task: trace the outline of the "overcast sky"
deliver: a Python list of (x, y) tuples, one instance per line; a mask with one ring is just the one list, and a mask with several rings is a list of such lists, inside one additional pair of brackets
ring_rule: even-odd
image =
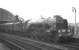
[(79, 22), (78, 17), (79, 19), (78, 15), (79, 17), (78, 13), (79, 15), (79, 4), (78, 0), (0, 0), (0, 8), (3, 8), (8, 10), (14, 14), (16, 15), (16, 14), (25, 19), (26, 20), (31, 18), (35, 20), (39, 18), (40, 16), (47, 17), (53, 17), (55, 15), (60, 15), (64, 18), (68, 19), (68, 22), (73, 23), (74, 23), (74, 13), (72, 11), (72, 7), (76, 7), (77, 11), (77, 22)]

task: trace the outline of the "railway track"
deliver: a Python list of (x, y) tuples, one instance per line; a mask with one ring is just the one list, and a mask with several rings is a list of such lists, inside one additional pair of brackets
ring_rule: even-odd
[(79, 48), (79, 43), (74, 42), (70, 42), (65, 44), (64, 42), (65, 46), (69, 46), (77, 48)]
[(6, 40), (6, 41), (19, 48), (21, 49), (19, 50), (43, 50), (40, 48), (36, 47), (29, 44), (23, 43), (19, 41), (15, 40), (11, 40), (10, 42), (10, 40)]
[[(22, 42), (15, 39), (13, 39), (8, 37), (4, 37), (4, 38), (3, 37), (0, 37), (0, 39), (3, 39), (5, 41), (5, 45), (6, 43), (11, 44), (9, 45), (10, 46), (12, 45), (13, 46), (17, 47), (15, 48), (14, 50), (16, 50), (16, 48), (18, 48), (17, 50), (42, 50), (41, 48), (38, 48), (38, 47), (33, 46), (27, 43), (22, 43)], [(12, 49), (13, 50), (13, 49)]]
[[(68, 48), (62, 46), (56, 45), (55, 44), (50, 45), (50, 44), (44, 43), (44, 42), (35, 41), (36, 40), (28, 39), (28, 38), (23, 38), (23, 37), (15, 36), (15, 35), (9, 35), (9, 34), (1, 34), (0, 37), (1, 37), (8, 42), (22, 49), (22, 50), (26, 50), (28, 45), (29, 46), (30, 45), (31, 47), (30, 48), (34, 47), (33, 48), (38, 48), (36, 50), (40, 50), (41, 49), (41, 50), (68, 50)], [(28, 49), (31, 50), (31, 49)], [(4, 38), (3, 37), (4, 37)], [(34, 49), (35, 50), (35, 49)]]
[(65, 44), (60, 43), (56, 43), (58, 44), (68, 48), (70, 48), (70, 50), (79, 50), (79, 45), (78, 47), (79, 44), (75, 43), (65, 43), (67, 44), (63, 43)]
[[(38, 50), (79, 50), (79, 46), (70, 44), (50, 44), (39, 41), (35, 41), (35, 40), (22, 37), (14, 35), (5, 34), (1, 34), (0, 37), (4, 38), (3, 37), (5, 38), (3, 39), (10, 43), (20, 48), (22, 49), (20, 50), (26, 50), (28, 47), (25, 46), (30, 46), (30, 48), (33, 48), (35, 50), (35, 49)], [(30, 50), (32, 49), (28, 49)]]
[(5, 40), (0, 38), (0, 43), (2, 43), (10, 50), (22, 50), (22, 49), (18, 47), (18, 46), (14, 44), (9, 42), (10, 41), (5, 41)]

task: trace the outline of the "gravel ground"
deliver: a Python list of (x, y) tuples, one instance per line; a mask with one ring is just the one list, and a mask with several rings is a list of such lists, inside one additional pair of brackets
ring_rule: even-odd
[(0, 50), (10, 50), (10, 48), (9, 48), (5, 45), (2, 43), (0, 43)]

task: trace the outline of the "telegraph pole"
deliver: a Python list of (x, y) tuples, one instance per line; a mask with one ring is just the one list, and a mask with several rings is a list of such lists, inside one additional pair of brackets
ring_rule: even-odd
[(75, 31), (77, 31), (76, 27), (77, 29), (76, 18), (76, 8), (74, 7), (72, 7), (72, 12), (74, 12), (75, 18), (75, 28), (74, 33), (76, 36), (77, 32)]

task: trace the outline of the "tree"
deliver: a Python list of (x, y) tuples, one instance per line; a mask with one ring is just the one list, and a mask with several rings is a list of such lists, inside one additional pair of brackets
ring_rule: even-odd
[(14, 16), (16, 17), (16, 21), (19, 22), (23, 22), (24, 20), (24, 19), (18, 16), (18, 15)]

